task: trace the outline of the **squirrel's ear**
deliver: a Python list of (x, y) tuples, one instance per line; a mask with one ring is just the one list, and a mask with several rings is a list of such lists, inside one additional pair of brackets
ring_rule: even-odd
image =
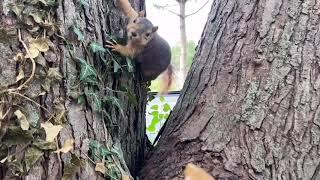
[(158, 26), (154, 26), (152, 29), (152, 32), (156, 32), (158, 30)]
[(145, 10), (143, 10), (138, 13), (139, 17), (144, 17), (145, 15)]

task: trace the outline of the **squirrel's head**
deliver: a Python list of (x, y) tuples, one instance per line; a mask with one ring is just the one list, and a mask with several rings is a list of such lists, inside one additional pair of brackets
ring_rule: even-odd
[(147, 44), (154, 36), (154, 35), (158, 28), (157, 26), (153, 26), (153, 25), (147, 18), (139, 16), (139, 17), (136, 18), (131, 22), (127, 25), (127, 34), (129, 39), (132, 43), (137, 44), (143, 46)]

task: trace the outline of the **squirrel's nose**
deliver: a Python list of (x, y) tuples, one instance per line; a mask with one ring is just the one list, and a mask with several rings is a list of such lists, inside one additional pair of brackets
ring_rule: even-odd
[(137, 35), (137, 33), (133, 32), (131, 33), (132, 37), (136, 37)]

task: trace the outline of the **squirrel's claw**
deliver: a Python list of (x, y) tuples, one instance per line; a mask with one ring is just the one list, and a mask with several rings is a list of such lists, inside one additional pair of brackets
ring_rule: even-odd
[(118, 44), (110, 41), (105, 41), (109, 44), (105, 45), (106, 46), (104, 47), (111, 48), (112, 51), (115, 51)]
[(116, 41), (112, 42), (113, 41), (107, 41), (106, 40), (107, 44), (116, 45), (118, 43)]
[(105, 47), (110, 48), (114, 48), (114, 45), (105, 45)]
[(118, 52), (119, 50), (120, 49), (121, 49), (120, 45), (116, 43), (109, 41), (106, 42), (109, 44), (105, 45), (105, 47), (110, 48), (111, 48), (111, 51)]

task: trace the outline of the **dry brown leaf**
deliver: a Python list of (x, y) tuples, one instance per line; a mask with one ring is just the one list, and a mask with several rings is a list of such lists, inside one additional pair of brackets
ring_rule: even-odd
[(44, 129), (46, 133), (46, 141), (49, 142), (53, 142), (55, 138), (56, 138), (60, 131), (63, 127), (60, 125), (54, 125), (50, 122), (45, 122), (47, 123), (41, 123), (41, 127), (44, 128)]
[[(4, 108), (3, 104), (0, 104), (0, 120), (4, 119)], [(0, 123), (0, 128), (1, 126), (1, 125)], [(1, 123), (1, 120), (0, 122)]]
[(61, 152), (66, 153), (72, 150), (73, 148), (74, 140), (72, 139), (67, 139), (64, 144), (62, 148), (55, 151), (53, 152), (57, 153)]
[(214, 178), (208, 174), (205, 170), (191, 163), (189, 163), (186, 167), (184, 172), (185, 176), (185, 180), (215, 180), (215, 178)]
[(44, 91), (40, 93), (39, 92), (38, 96), (42, 96), (46, 94), (46, 92)]
[(40, 53), (38, 49), (35, 47), (31, 45), (30, 46), (28, 50), (29, 50), (29, 53), (26, 54), (25, 58), (33, 58), (31, 59), (38, 57)]
[(16, 82), (17, 82), (24, 78), (25, 77), (23, 67), (21, 67), (23, 66), (19, 67), (19, 73), (16, 78)]
[(47, 52), (49, 50), (49, 46), (46, 38), (39, 38), (35, 39), (31, 39), (30, 42), (30, 46), (37, 48), (40, 52)]
[(0, 163), (2, 163), (2, 164), (6, 162), (7, 160), (10, 161), (12, 157), (11, 155), (10, 155), (6, 157), (1, 160), (0, 159)]
[(16, 110), (14, 113), (19, 121), (20, 122), (20, 126), (22, 130), (28, 130), (30, 126), (30, 125), (26, 117), (20, 110)]
[(131, 180), (132, 178), (131, 179), (129, 175), (122, 175), (122, 180)]
[(100, 172), (103, 174), (105, 174), (106, 167), (105, 166), (103, 162), (99, 162), (101, 163), (97, 163), (96, 162), (95, 171)]
[(39, 14), (35, 13), (30, 13), (30, 16), (32, 16), (35, 22), (39, 24), (43, 23), (43, 21), (41, 17), (40, 18)]
[(59, 71), (59, 68), (49, 68), (48, 72), (47, 73), (47, 77), (49, 77), (51, 79), (61, 80), (63, 77)]
[(17, 53), (15, 57), (14, 55), (14, 60), (17, 62), (23, 62), (25, 59), (22, 53), (18, 53), (18, 55)]

